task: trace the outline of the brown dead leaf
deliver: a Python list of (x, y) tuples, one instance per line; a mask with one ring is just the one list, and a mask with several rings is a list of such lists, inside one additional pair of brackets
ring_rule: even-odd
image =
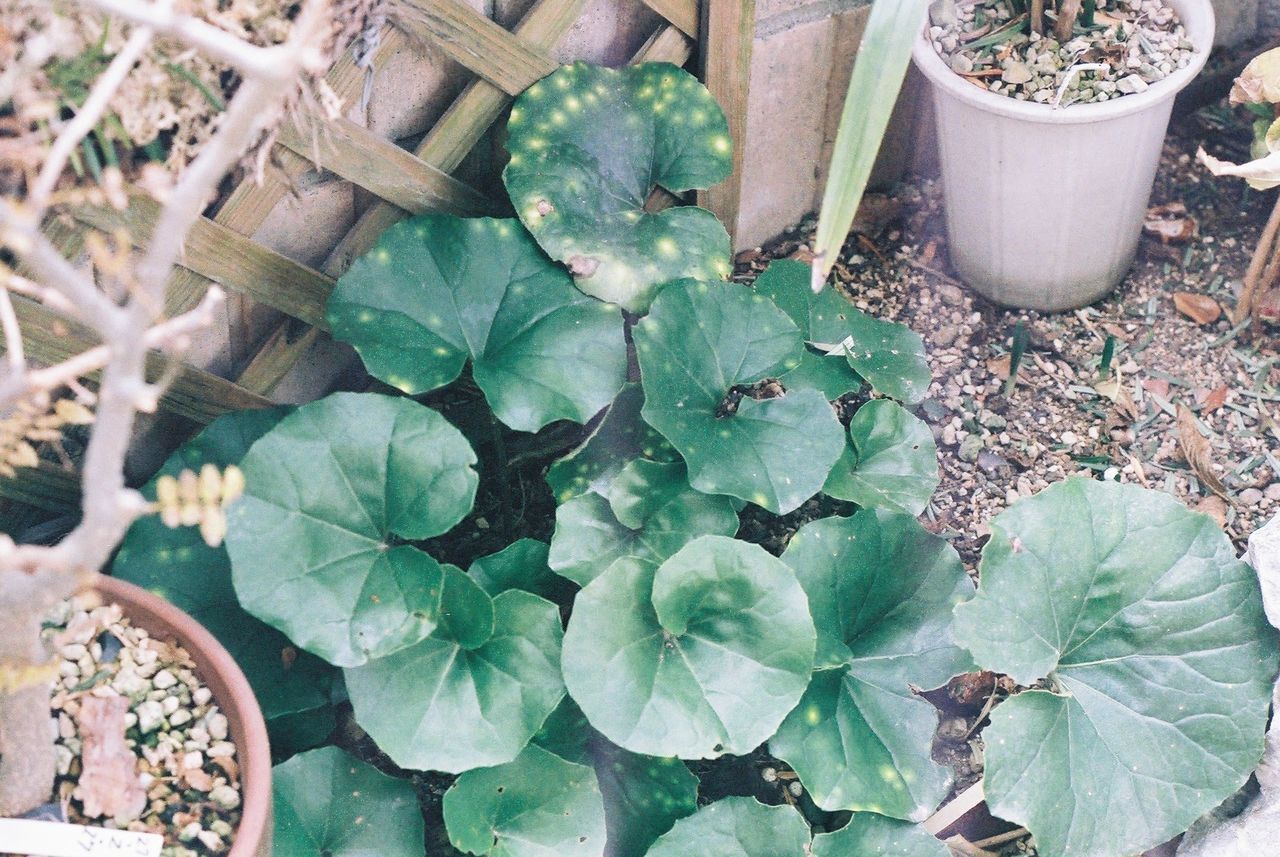
[(1200, 482), (1212, 492), (1227, 501), (1231, 500), (1230, 494), (1212, 469), (1212, 449), (1210, 443), (1199, 431), (1194, 414), (1186, 406), (1179, 404), (1177, 410), (1178, 437), (1179, 445), (1185, 459)]
[(1187, 292), (1175, 292), (1174, 297), (1175, 306), (1179, 312), (1201, 325), (1210, 324), (1218, 320), (1222, 313), (1220, 305), (1212, 298), (1206, 295)]
[(929, 240), (923, 249), (918, 260), (921, 264), (927, 266), (931, 264), (936, 257), (938, 246), (937, 240)]
[(125, 718), (130, 702), (126, 697), (103, 697), (87, 696), (82, 699), (79, 717), (79, 731), (83, 742), (82, 755), (83, 768), (77, 790), (85, 815), (91, 818), (124, 816), (132, 818), (138, 816), (146, 805), (147, 797), (136, 772), (137, 759), (125, 742)]
[(1124, 329), (1121, 325), (1109, 322), (1102, 325), (1104, 331), (1122, 341), (1129, 342), (1132, 338), (1132, 334)]
[(1140, 418), (1140, 414), (1129, 390), (1124, 383), (1120, 372), (1117, 368), (1108, 378), (1095, 383), (1094, 388), (1098, 393), (1111, 401), (1115, 404), (1115, 413), (1125, 421), (1129, 423), (1135, 422)]
[(736, 264), (750, 264), (764, 259), (765, 255), (760, 248), (751, 248), (740, 252), (736, 255), (734, 260)]
[(1149, 378), (1142, 381), (1142, 385), (1143, 389), (1158, 396), (1163, 399), (1168, 399), (1170, 386), (1168, 380), (1157, 378)]
[(816, 259), (816, 255), (809, 249), (805, 247), (800, 247), (790, 254), (788, 258), (808, 264), (810, 264)]
[(212, 763), (223, 771), (230, 781), (236, 781), (239, 776), (238, 764), (233, 757), (227, 756), (216, 756), (211, 758)]
[(1196, 506), (1196, 511), (1206, 514), (1213, 518), (1220, 528), (1225, 528), (1226, 524), (1227, 508), (1226, 502), (1220, 496), (1210, 496), (1202, 499)]
[(1144, 232), (1158, 238), (1164, 244), (1182, 244), (1194, 238), (1198, 231), (1198, 224), (1195, 218), (1188, 214), (1185, 205), (1176, 202), (1149, 208), (1144, 223)]
[(1212, 390), (1207, 391), (1203, 397), (1197, 395), (1197, 399), (1201, 407), (1201, 415), (1207, 415), (1224, 406), (1229, 392), (1229, 386), (1225, 384)]
[(871, 236), (877, 235), (901, 215), (903, 203), (899, 198), (880, 193), (868, 193), (863, 196), (856, 213), (851, 229), (854, 232)]
[(187, 786), (203, 793), (209, 792), (213, 786), (213, 777), (201, 768), (188, 768), (181, 771), (181, 778)]
[(1005, 354), (986, 360), (986, 367), (993, 376), (999, 379), (1004, 380), (1009, 377), (1011, 365), (1011, 354)]

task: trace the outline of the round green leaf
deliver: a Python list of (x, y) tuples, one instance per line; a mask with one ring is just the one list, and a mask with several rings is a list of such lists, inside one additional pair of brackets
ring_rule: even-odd
[(723, 407), (731, 388), (778, 377), (798, 365), (803, 347), (796, 325), (766, 298), (734, 285), (690, 282), (669, 285), (654, 302), (650, 314), (635, 327), (634, 334), (646, 400), (642, 412), (645, 420), (658, 429), (685, 458), (693, 487), (707, 494), (728, 494), (778, 513), (791, 512), (820, 489), (844, 445), (842, 428), (823, 393), (810, 389), (786, 392), (782, 397), (758, 400), (744, 395), (731, 415)]
[(467, 219), (431, 214), (400, 222), (383, 233), (377, 244), (340, 278), (328, 302), (327, 317), (337, 338), (352, 343), (373, 375), (410, 394), (424, 393), (456, 379), (467, 360), (473, 361), (472, 376), (500, 421), (516, 430), (535, 431), (557, 419), (584, 422), (612, 401), (626, 377), (626, 352), (619, 309), (584, 296), (564, 271), (549, 260), (516, 220)]
[(475, 560), (468, 570), (469, 575), (488, 595), (495, 597), (502, 592), (514, 589), (529, 592), (551, 601), (557, 601), (568, 595), (572, 587), (550, 569), (548, 562), (549, 546), (545, 543), (530, 538), (521, 539), (499, 552)]
[(901, 406), (889, 400), (873, 400), (860, 407), (849, 424), (849, 443), (827, 479), (822, 491), (833, 497), (854, 502), (865, 507), (895, 509), (917, 516), (923, 512), (940, 481), (936, 443), (928, 426)]
[(449, 636), (445, 622), (431, 636), (413, 646), (344, 673), (357, 722), (398, 765), (408, 768), (458, 773), (478, 767), (504, 764), (514, 759), (565, 695), (560, 673), (561, 623), (557, 606), (526, 592), (511, 589), (492, 599), (493, 633), (482, 645), (472, 648)]
[(557, 503), (563, 503), (576, 496), (592, 491), (603, 494), (616, 476), (627, 463), (637, 458), (662, 461), (674, 461), (680, 458), (662, 436), (641, 418), (641, 409), (645, 400), (639, 383), (630, 382), (624, 386), (616, 399), (602, 414), (598, 425), (581, 445), (551, 465), (546, 478)]
[(1042, 855), (1081, 857), (1137, 853), (1171, 838), (1242, 785), (1259, 760), (1280, 647), (1264, 616), (1257, 578), (1207, 516), (1191, 512), (1170, 496), (1132, 486), (1072, 478), (1016, 504), (996, 518), (983, 555), (978, 596), (955, 611), (956, 636), (983, 668), (1006, 673), (1025, 685), (1047, 677), (1050, 690), (1022, 692), (997, 707), (986, 730), (986, 794), (993, 813), (1030, 829)]
[(865, 378), (879, 393), (913, 405), (924, 399), (932, 377), (921, 337), (906, 326), (876, 318), (859, 310), (833, 288), (815, 294), (810, 287), (810, 265), (794, 260), (775, 260), (755, 282), (754, 290), (771, 298), (800, 328), (807, 346), (806, 359), (799, 368), (783, 378), (784, 383), (809, 386), (822, 390), (831, 399), (860, 387), (860, 379)]
[(730, 274), (730, 243), (724, 228), (709, 210), (679, 205), (653, 214), (644, 205), (656, 185), (674, 193), (707, 187), (729, 176), (732, 148), (726, 120), (711, 94), (691, 75), (668, 63), (646, 63), (613, 70), (580, 62), (562, 67), (521, 94), (511, 109), (506, 146), (511, 158), (502, 175), (513, 205), (525, 225), (551, 257), (568, 265), (583, 292), (643, 313), (660, 285), (679, 278), (724, 279)]
[[(288, 743), (288, 736), (278, 732), (286, 728), (286, 716), (323, 708), (329, 702), (329, 688), (337, 672), (317, 657), (304, 652), (291, 659), (284, 656), (293, 645), (283, 634), (241, 609), (232, 584), (231, 565), (225, 547), (208, 547), (195, 527), (168, 528), (155, 515), (139, 518), (130, 528), (112, 564), (112, 575), (146, 588), (184, 610), (211, 632), (231, 653), (249, 681), (273, 732), (273, 743)], [(206, 462), (221, 469), (240, 462), (251, 445), (291, 411), (287, 408), (225, 413), (168, 458), (156, 476), (175, 475), (186, 469), (198, 472)], [(155, 478), (142, 489), (147, 500), (155, 500)]]
[(414, 787), (408, 781), (391, 778), (336, 747), (325, 747), (298, 755), (273, 769), (274, 815), (273, 857), (421, 857), (424, 853), (424, 824)]
[(814, 836), (811, 857), (932, 857), (951, 857), (951, 851), (945, 844), (916, 824), (891, 819), (872, 813), (855, 813), (848, 824), (836, 832)]
[(911, 689), (936, 687), (972, 666), (967, 654), (951, 641), (952, 608), (972, 595), (973, 588), (954, 549), (905, 514), (865, 509), (851, 518), (827, 518), (804, 525), (792, 539), (782, 559), (794, 569), (808, 597), (818, 634), (817, 670), (802, 700), (770, 741), (770, 751), (794, 767), (816, 804), (825, 810), (862, 810), (919, 821), (928, 816), (948, 793), (950, 770), (931, 761), (931, 737), (937, 726), (936, 710)]
[(797, 811), (788, 806), (766, 806), (749, 797), (729, 797), (703, 807), (695, 815), (677, 821), (671, 830), (658, 839), (646, 857), (770, 857), (805, 857), (810, 843), (808, 825)]
[(729, 498), (706, 495), (689, 487), (684, 465), (637, 460), (628, 464), (610, 486), (607, 498), (594, 494), (581, 495), (561, 505), (556, 511), (556, 527), (551, 544), (549, 560), (552, 570), (584, 586), (622, 556), (660, 563), (700, 534), (733, 535), (738, 527), (738, 517)]
[(769, 738), (803, 693), (812, 669), (815, 635), (805, 594), (789, 568), (757, 546), (719, 536), (703, 536), (691, 542), (657, 568), (650, 562), (621, 558), (579, 593), (565, 638), (563, 665), (566, 686), (593, 726), (620, 747), (647, 755), (710, 758), (727, 753), (747, 753)]
[(451, 843), (462, 852), (489, 857), (602, 857), (605, 845), (605, 817), (600, 788), (592, 767), (569, 762), (536, 745), (529, 745), (510, 763), (464, 773), (443, 797), (443, 814)]
[(640, 755), (620, 748), (593, 729), (572, 699), (566, 698), (544, 724), (533, 742), (567, 760), (594, 766), (604, 800), (608, 857), (642, 857), (657, 838), (671, 828), (675, 821), (693, 814), (697, 808), (698, 780), (678, 758)]
[(437, 413), (408, 400), (370, 394), (339, 393), (297, 409), (257, 441), (243, 459), (246, 493), (230, 510), (227, 543), (237, 595), (246, 610), (284, 632), (296, 644), (339, 666), (354, 666), (412, 644), (429, 634), (437, 621), (442, 571), (433, 558), (407, 545), (388, 546), (393, 536), (419, 540), (439, 535), (456, 525), (471, 509), (477, 484), (474, 453), (463, 436)]

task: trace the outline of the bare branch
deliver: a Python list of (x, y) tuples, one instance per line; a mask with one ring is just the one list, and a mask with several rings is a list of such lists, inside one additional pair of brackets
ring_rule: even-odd
[(21, 332), (14, 310), (9, 291), (0, 285), (0, 328), (3, 332), (5, 339), (7, 361), (10, 369), (15, 375), (19, 375), (25, 371), (26, 365)]
[[(103, 368), (111, 360), (112, 350), (108, 345), (103, 345), (88, 350), (54, 366), (29, 371), (25, 375), (12, 377), (0, 382), (0, 409), (40, 391), (54, 391)], [(225, 300), (225, 293), (216, 285), (208, 290), (199, 305), (188, 312), (156, 325), (146, 331), (142, 338), (143, 345), (147, 350), (165, 348), (180, 351), (185, 345), (184, 341), (190, 334), (208, 326)]]
[[(47, 158), (28, 195), (28, 202), (39, 216), (47, 207), (49, 198), (74, 149), (95, 127), (108, 107), (110, 101), (151, 42), (154, 31), (143, 25), (134, 31), (126, 43), (97, 81), (83, 105), (60, 132), (51, 147)], [(170, 5), (171, 0), (166, 0), (164, 6)]]

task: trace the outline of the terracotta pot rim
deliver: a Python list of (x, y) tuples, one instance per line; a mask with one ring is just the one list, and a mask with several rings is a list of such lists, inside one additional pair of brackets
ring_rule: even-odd
[(230, 721), (240, 770), (242, 817), (226, 857), (252, 857), (269, 853), (272, 816), (271, 758), (265, 722), (255, 695), (239, 666), (218, 640), (192, 617), (162, 598), (132, 583), (100, 574), (93, 587), (107, 601), (119, 604), (132, 622), (154, 634), (171, 634), (186, 648), (196, 662), (198, 672), (214, 694), (214, 699)]

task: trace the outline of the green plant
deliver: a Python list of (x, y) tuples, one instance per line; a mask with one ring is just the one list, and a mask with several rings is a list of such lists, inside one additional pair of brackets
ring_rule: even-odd
[[(687, 276), (686, 262), (708, 275), (706, 212), (681, 207), (655, 217), (633, 207), (666, 180), (677, 190), (716, 174), (722, 153), (705, 136), (724, 119), (689, 75), (665, 64), (620, 73), (578, 65), (559, 70), (515, 103), (514, 163), (506, 174), (521, 222), (424, 216), (391, 228), (336, 286), (328, 309), (332, 326), (385, 382), (447, 408), (457, 424), (410, 398), (344, 392), (282, 414), (226, 416), (171, 464), (240, 461), (246, 495), (230, 510), (226, 551), (192, 545), (177, 573), (223, 588), (229, 577), (244, 611), (228, 634), (274, 626), (298, 646), (341, 668), (356, 722), (397, 766), (458, 775), (443, 799), (443, 818), (453, 847), (472, 854), (763, 857), (769, 855), (945, 854), (945, 848), (918, 826), (949, 792), (952, 774), (929, 757), (936, 712), (915, 690), (936, 687), (981, 662), (1045, 684), (995, 710), (1016, 712), (1078, 680), (1077, 662), (1040, 650), (1029, 616), (1010, 630), (991, 605), (1013, 584), (1018, 604), (1101, 616), (1122, 584), (1137, 593), (1131, 624), (1095, 642), (1122, 646), (1140, 632), (1146, 579), (1199, 585), (1203, 613), (1174, 612), (1159, 631), (1189, 644), (1160, 656), (1189, 659), (1168, 673), (1169, 687), (1201, 688), (1181, 675), (1207, 657), (1207, 676), (1234, 675), (1229, 704), (1250, 712), (1238, 733), (1193, 736), (1222, 763), (1206, 776), (1179, 769), (1179, 782), (1192, 783), (1168, 823), (1209, 808), (1241, 783), (1260, 753), (1267, 684), (1275, 668), (1256, 587), (1200, 518), (1111, 485), (1051, 491), (1008, 514), (1027, 529), (997, 523), (978, 600), (953, 548), (915, 521), (939, 479), (931, 432), (904, 405), (922, 400), (930, 380), (918, 335), (864, 315), (833, 291), (814, 296), (804, 264), (776, 261), (753, 287)], [(556, 507), (550, 538), (474, 548), (511, 503), (475, 504), (508, 483), (515, 449), (553, 447), (565, 420), (595, 426), (545, 474)], [(698, 780), (681, 759), (715, 771), (719, 757), (756, 752), (788, 762), (806, 791), (809, 815), (732, 796), (696, 811)], [(1073, 540), (1108, 539), (1107, 586), (1090, 591), (1080, 542), (1036, 565), (1040, 537), (1068, 518)], [(1018, 813), (1033, 797), (996, 804), (1043, 839), (1042, 854), (1064, 853), (1053, 812)], [(780, 556), (737, 537), (741, 515), (796, 531)], [(137, 578), (168, 531), (136, 528), (116, 566)], [(1064, 749), (1057, 756), (1072, 779), (1094, 775), (1088, 754)], [(1194, 539), (1166, 539), (1150, 551), (1146, 517)], [(1110, 838), (1068, 840), (1071, 855), (1109, 853)], [(324, 671), (305, 703), (323, 711), (335, 698)], [(1031, 564), (1010, 584), (1002, 565), (1019, 543)], [(314, 753), (289, 762), (285, 800), (302, 766), (334, 761)], [(677, 242), (672, 267), (648, 268), (664, 240)], [(1214, 653), (1226, 635), (1252, 646), (1247, 655)], [(1168, 759), (1193, 767), (1207, 758), (1175, 745)], [(626, 188), (597, 196), (565, 192), (569, 180), (584, 188)], [(1081, 812), (1099, 812), (1100, 797), (1077, 797)], [(581, 294), (584, 288), (608, 295), (628, 310)], [(545, 537), (550, 526), (524, 520), (523, 529)]]

